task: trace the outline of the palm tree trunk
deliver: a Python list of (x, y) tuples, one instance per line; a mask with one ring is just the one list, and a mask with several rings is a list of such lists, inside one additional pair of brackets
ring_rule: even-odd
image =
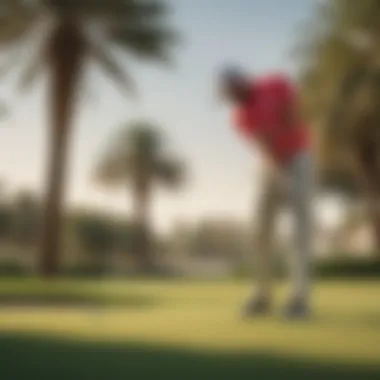
[(80, 32), (72, 20), (67, 20), (58, 26), (50, 42), (50, 55), (51, 83), (52, 119), (48, 142), (49, 146), (47, 180), (46, 200), (42, 233), (40, 271), (43, 276), (51, 276), (57, 274), (59, 266), (60, 252), (60, 234), (63, 211), (63, 204), (64, 186), (66, 181), (67, 155), (71, 130), (71, 118), (75, 101), (75, 92), (81, 72), (81, 65), (84, 52), (84, 43)]
[(362, 165), (362, 170), (361, 175), (359, 178), (362, 184), (365, 191), (367, 201), (368, 213), (369, 220), (372, 226), (373, 237), (375, 253), (378, 258), (380, 258), (380, 189), (378, 179), (377, 181), (376, 171), (370, 170), (371, 166), (367, 167), (364, 165)]
[(149, 209), (150, 199), (150, 192), (149, 187), (145, 180), (143, 180), (136, 184), (134, 197), (135, 207), (134, 211), (136, 240), (136, 254), (137, 254), (141, 269), (145, 273), (151, 273), (154, 269), (154, 264), (152, 254), (152, 243), (150, 237)]
[(364, 192), (366, 198), (367, 208), (367, 212), (372, 228), (374, 247), (376, 256), (380, 259), (380, 183), (378, 178), (377, 161), (377, 150), (376, 145), (373, 144), (373, 141), (367, 141), (365, 145), (357, 145), (352, 147), (353, 153), (351, 156), (353, 159), (351, 163), (353, 169), (356, 177)]
[(375, 248), (375, 253), (377, 258), (380, 259), (380, 191), (375, 192), (373, 191), (369, 194), (368, 201), (368, 210), (370, 221), (371, 222)]

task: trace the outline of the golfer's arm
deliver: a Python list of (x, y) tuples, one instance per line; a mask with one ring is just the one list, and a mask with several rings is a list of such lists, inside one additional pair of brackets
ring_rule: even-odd
[(283, 101), (282, 118), (283, 125), (288, 128), (299, 128), (302, 123), (301, 106), (300, 97), (298, 93), (298, 90), (294, 84), (290, 81), (285, 79), (282, 84), (282, 97)]
[(300, 108), (299, 104), (294, 100), (296, 99), (292, 99), (286, 104), (285, 105), (283, 111), (283, 122), (285, 127), (290, 129), (291, 128), (299, 128), (301, 124), (301, 119)]
[(251, 150), (255, 150), (256, 151), (260, 154), (263, 159), (265, 168), (270, 171), (275, 175), (282, 176), (282, 173), (280, 167), (276, 161), (273, 157), (268, 151), (265, 147), (264, 144), (261, 144), (254, 139), (250, 139), (249, 142)]
[(278, 164), (270, 154), (264, 149), (262, 149), (262, 155), (264, 162), (265, 169), (272, 173), (275, 177), (282, 178), (283, 174)]

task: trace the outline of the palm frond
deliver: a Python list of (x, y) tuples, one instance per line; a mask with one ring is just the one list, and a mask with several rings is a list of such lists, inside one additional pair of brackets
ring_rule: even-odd
[(176, 188), (184, 182), (185, 169), (185, 165), (174, 157), (167, 157), (162, 159), (156, 163), (155, 171), (155, 175), (159, 182), (164, 185), (171, 188)]
[(133, 28), (122, 26), (113, 29), (109, 34), (110, 39), (126, 52), (129, 52), (142, 59), (152, 59), (166, 63), (170, 62), (170, 49), (178, 44), (179, 39), (178, 35), (171, 30), (160, 27), (147, 26), (143, 27)]
[(0, 66), (0, 79), (1, 79), (7, 75), (8, 75), (11, 70), (20, 62), (20, 58), (22, 53), (22, 49), (18, 46), (12, 51), (8, 51), (4, 60)]
[(28, 3), (22, 0), (3, 0), (0, 4), (0, 46), (9, 45), (20, 42), (25, 36), (36, 24), (41, 14), (38, 8), (28, 5)]
[(114, 80), (115, 84), (117, 84), (126, 94), (136, 96), (136, 86), (133, 80), (121, 66), (118, 61), (113, 55), (109, 49), (104, 46), (96, 44), (92, 44), (92, 55), (95, 61), (103, 70), (108, 76)]
[(109, 151), (102, 157), (95, 169), (93, 177), (95, 182), (104, 186), (109, 187), (115, 187), (119, 185), (125, 179), (127, 170), (126, 169), (126, 162), (120, 159), (120, 156), (111, 151)]
[(86, 18), (91, 18), (105, 22), (117, 23), (131, 21), (137, 22), (142, 21), (150, 21), (160, 18), (168, 13), (168, 8), (166, 3), (160, 0), (73, 0), (42, 0), (45, 6), (54, 12), (60, 14), (67, 12), (73, 13)]
[(39, 75), (43, 72), (45, 56), (42, 51), (41, 54), (36, 56), (29, 62), (27, 64), (24, 68), (19, 79), (19, 84), (18, 86), (20, 91), (24, 91), (28, 90)]
[(131, 155), (141, 155), (147, 157), (156, 157), (162, 151), (164, 143), (162, 134), (161, 134), (159, 129), (154, 125), (148, 121), (140, 120), (142, 121), (136, 120), (122, 127), (117, 135), (117, 139), (120, 149), (128, 150)]
[(163, 1), (159, 0), (149, 0), (147, 1), (131, 2), (127, 5), (124, 8), (118, 15), (115, 21), (120, 21), (124, 22), (128, 20), (133, 21), (133, 24), (138, 24), (144, 22), (150, 24), (161, 19), (169, 14), (170, 9), (167, 4)]
[(144, 179), (154, 180), (168, 187), (174, 187), (178, 185), (183, 181), (183, 177), (185, 170), (183, 163), (167, 153), (166, 147), (163, 136), (159, 130), (152, 124), (144, 120), (134, 122), (122, 127), (110, 142), (107, 148), (108, 154), (104, 155), (98, 170), (98, 178), (106, 185), (113, 184), (117, 185), (122, 181), (129, 180), (134, 181)]

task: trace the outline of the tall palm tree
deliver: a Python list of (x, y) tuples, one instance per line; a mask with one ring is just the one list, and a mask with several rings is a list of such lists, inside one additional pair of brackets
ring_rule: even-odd
[(380, 2), (376, 0), (351, 1), (347, 0), (338, 0), (331, 2), (324, 2), (315, 17), (315, 24), (321, 26), (312, 33), (306, 34), (306, 40), (300, 44), (300, 53), (303, 78), (302, 78), (305, 102), (313, 118), (317, 120), (320, 126), (319, 131), (324, 140), (323, 160), (331, 175), (335, 170), (334, 179), (339, 179), (343, 187), (347, 187), (350, 181), (342, 181), (342, 176), (338, 177), (339, 171), (347, 179), (347, 174), (360, 186), (362, 196), (366, 197), (375, 238), (380, 252), (380, 168), (380, 135), (379, 131), (380, 117), (380, 31), (378, 26), (380, 18)]
[(21, 77), (20, 83), (23, 88), (28, 86), (44, 66), (48, 69), (50, 88), (51, 110), (51, 125), (49, 131), (49, 153), (48, 160), (46, 206), (41, 253), (41, 270), (43, 275), (50, 275), (57, 272), (60, 246), (59, 237), (61, 221), (68, 146), (72, 130), (72, 116), (77, 99), (76, 95), (81, 85), (81, 80), (88, 69), (90, 60), (126, 90), (133, 90), (133, 80), (123, 69), (118, 53), (127, 53), (133, 57), (144, 60), (168, 62), (170, 49), (175, 39), (175, 35), (167, 26), (167, 8), (161, 0), (0, 0), (0, 49), (7, 49), (8, 63), (10, 67), (20, 60), (20, 55), (28, 42), (36, 44), (37, 38), (42, 42), (39, 49), (33, 47), (36, 59), (27, 62), (27, 66)]
[(103, 186), (129, 186), (134, 202), (133, 218), (135, 229), (136, 244), (135, 249), (140, 261), (142, 270), (148, 271), (153, 269), (153, 261), (149, 237), (151, 236), (150, 223), (150, 208), (154, 186), (161, 185), (172, 188), (179, 185), (183, 181), (184, 165), (175, 157), (168, 150), (164, 137), (154, 125), (144, 121), (136, 121), (121, 128), (115, 139), (110, 142), (96, 169), (96, 177)]

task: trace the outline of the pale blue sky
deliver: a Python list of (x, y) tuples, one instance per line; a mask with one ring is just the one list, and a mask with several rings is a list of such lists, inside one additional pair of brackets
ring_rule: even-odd
[[(82, 104), (75, 126), (74, 142), (70, 155), (70, 175), (67, 192), (68, 202), (76, 204), (86, 204), (127, 213), (130, 208), (130, 200), (125, 189), (115, 194), (94, 187), (91, 181), (91, 172), (99, 152), (107, 139), (118, 125), (138, 117), (156, 120), (167, 133), (174, 148), (185, 158), (190, 170), (188, 184), (179, 194), (159, 192), (154, 209), (155, 224), (161, 229), (167, 229), (178, 220), (196, 220), (205, 216), (229, 216), (244, 220), (251, 216), (254, 199), (258, 194), (260, 165), (256, 158), (235, 135), (230, 125), (228, 110), (219, 107), (215, 98), (213, 83), (215, 70), (222, 62), (238, 62), (254, 73), (282, 70), (294, 75), (297, 69), (290, 56), (290, 50), (297, 36), (299, 26), (308, 16), (318, 0), (171, 0), (174, 7), (173, 20), (185, 37), (184, 44), (177, 53), (177, 69), (170, 71), (133, 64), (132, 68), (140, 88), (141, 96), (139, 103), (133, 103), (122, 98), (106, 79), (93, 75), (91, 79), (91, 89), (96, 99)], [(45, 134), (47, 123), (45, 103), (47, 99), (42, 82), (30, 93), (19, 99), (9, 85), (3, 86), (1, 96), (16, 105), (10, 118), (1, 122), (0, 139), (0, 176), (13, 188), (26, 187), (41, 191), (45, 159)]]

